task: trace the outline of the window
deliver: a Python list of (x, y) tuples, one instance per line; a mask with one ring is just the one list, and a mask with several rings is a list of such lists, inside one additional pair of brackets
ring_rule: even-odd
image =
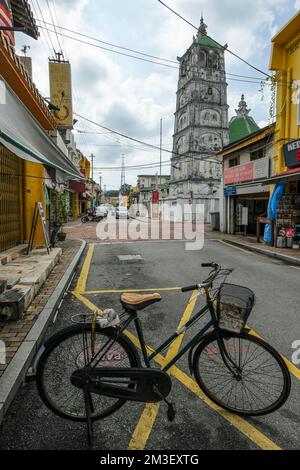
[(262, 148), (260, 149), (259, 149), (250, 153), (250, 157), (251, 161), (257, 160), (263, 158), (264, 158), (265, 154), (264, 156), (264, 149)]
[(238, 156), (231, 158), (229, 161), (229, 168), (231, 168), (239, 165), (239, 156)]

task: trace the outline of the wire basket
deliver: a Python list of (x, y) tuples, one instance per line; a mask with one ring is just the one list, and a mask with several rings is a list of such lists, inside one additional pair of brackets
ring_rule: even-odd
[(243, 330), (255, 304), (255, 295), (252, 290), (245, 287), (232, 284), (223, 283), (216, 296), (217, 302), (217, 314), (219, 326), (220, 329), (232, 332), (239, 333)]

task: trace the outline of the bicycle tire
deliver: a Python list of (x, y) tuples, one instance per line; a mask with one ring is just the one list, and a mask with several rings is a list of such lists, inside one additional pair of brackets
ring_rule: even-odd
[[(37, 389), (40, 396), (45, 405), (54, 413), (64, 419), (79, 422), (86, 422), (86, 415), (77, 416), (72, 412), (67, 412), (61, 408), (57, 402), (59, 394), (64, 391), (63, 382), (59, 383), (59, 379), (62, 380), (64, 376), (61, 377), (55, 358), (55, 352), (59, 346), (65, 343), (68, 351), (73, 343), (75, 336), (82, 335), (82, 328), (87, 332), (91, 332), (91, 324), (86, 324), (82, 325), (78, 324), (66, 328), (60, 331), (51, 338), (46, 344), (37, 366), (36, 381)], [(128, 357), (128, 367), (140, 367), (140, 361), (138, 353), (133, 343), (123, 334), (120, 334), (116, 340), (116, 344), (120, 346), (124, 350)], [(122, 407), (126, 402), (126, 400), (112, 399), (108, 399), (116, 402), (99, 412), (95, 411), (91, 418), (93, 422), (102, 419), (114, 413)], [(116, 338), (117, 330), (113, 328), (101, 329), (97, 324), (96, 329), (96, 334), (103, 336), (106, 340)], [(47, 371), (47, 364), (52, 367), (50, 357), (54, 357), (53, 377), (50, 376), (49, 384), (45, 378)], [(72, 389), (79, 391), (78, 396), (83, 398), (82, 391), (73, 386), (69, 380), (65, 383)], [(105, 399), (99, 395), (93, 395), (94, 399), (100, 400), (98, 397)], [(53, 393), (49, 393), (52, 386), (54, 388)], [(82, 350), (77, 357), (83, 354)], [(77, 368), (74, 365), (72, 372)], [(82, 410), (85, 409), (83, 404)], [(67, 343), (71, 338), (71, 342)], [(58, 385), (54, 384), (58, 381)], [(57, 391), (54, 387), (58, 387)], [(117, 367), (121, 366), (118, 363)]]
[[(197, 382), (202, 391), (215, 403), (221, 407), (236, 414), (243, 416), (260, 416), (272, 413), (284, 405), (289, 396), (291, 388), (291, 379), (289, 371), (284, 361), (278, 352), (271, 346), (261, 339), (245, 333), (237, 334), (233, 333), (221, 332), (223, 338), (227, 346), (226, 349), (231, 351), (233, 360), (233, 353), (234, 347), (229, 347), (229, 341), (239, 339), (238, 343), (241, 344), (241, 340), (250, 343), (257, 345), (261, 350), (267, 352), (277, 366), (277, 373), (281, 375), (282, 383), (282, 389), (275, 401), (267, 406), (259, 409), (242, 409), (236, 405), (229, 404), (229, 402), (225, 403), (206, 383), (213, 380), (212, 373), (213, 367), (217, 362), (215, 359), (219, 354), (219, 359), (222, 359), (218, 345), (215, 331), (200, 343), (195, 352), (193, 358), (193, 371)], [(224, 370), (221, 369), (221, 375), (219, 372), (219, 380), (221, 377), (221, 382), (212, 382), (212, 386), (220, 393), (224, 393), (228, 384), (229, 371), (223, 361)], [(264, 381), (266, 378), (266, 364), (258, 374), (263, 382), (259, 382), (258, 391), (262, 384), (269, 388), (265, 393), (270, 396), (270, 385)], [(205, 353), (207, 358), (209, 356), (214, 356), (214, 363), (212, 358), (208, 369), (201, 362), (201, 356)], [(251, 393), (255, 396), (254, 390), (248, 390), (245, 394), (246, 399), (250, 402)], [(246, 379), (254, 372), (248, 372), (240, 382), (246, 383)], [(252, 355), (248, 361), (248, 367), (254, 360)], [(236, 358), (237, 351), (235, 349), (234, 354)], [(246, 359), (246, 352), (244, 349), (244, 356)], [(237, 403), (237, 396), (235, 396), (235, 403)], [(242, 392), (243, 399), (244, 401), (244, 392)], [(206, 373), (208, 378), (204, 379)], [(232, 344), (236, 344), (235, 340)]]

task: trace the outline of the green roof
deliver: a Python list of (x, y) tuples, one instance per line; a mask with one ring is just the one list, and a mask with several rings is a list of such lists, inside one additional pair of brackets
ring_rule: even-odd
[(207, 47), (223, 49), (223, 47), (208, 36), (204, 35), (195, 40), (195, 43), (203, 46), (207, 46)]
[(258, 131), (260, 128), (255, 122), (252, 117), (248, 116), (236, 116), (229, 122), (229, 142), (230, 144), (239, 140), (246, 137), (254, 132)]

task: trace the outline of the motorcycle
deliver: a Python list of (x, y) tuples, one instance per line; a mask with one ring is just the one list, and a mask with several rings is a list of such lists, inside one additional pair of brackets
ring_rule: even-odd
[(101, 215), (97, 215), (95, 211), (88, 211), (87, 214), (86, 214), (81, 218), (81, 222), (84, 224), (85, 223), (94, 222), (98, 223), (99, 222), (105, 218)]

